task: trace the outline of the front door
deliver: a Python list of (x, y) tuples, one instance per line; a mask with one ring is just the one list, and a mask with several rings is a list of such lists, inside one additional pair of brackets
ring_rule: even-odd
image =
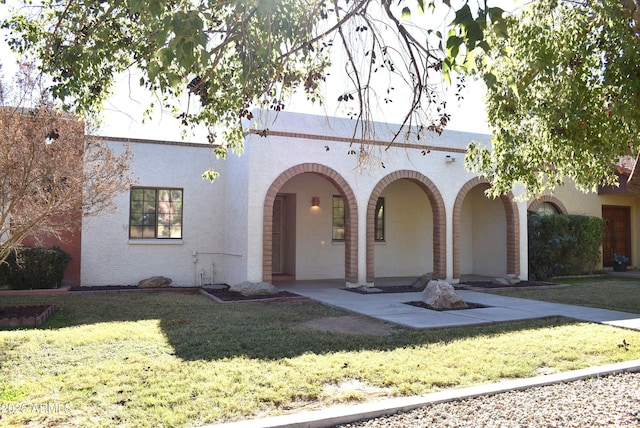
[(606, 223), (603, 239), (603, 266), (608, 267), (613, 266), (613, 260), (614, 254), (619, 254), (627, 256), (631, 259), (631, 243), (630, 220), (630, 207), (620, 206), (605, 206), (602, 206), (602, 216)]
[(277, 275), (295, 275), (295, 195), (285, 194), (279, 194), (274, 201), (273, 210), (272, 241), (272, 274)]

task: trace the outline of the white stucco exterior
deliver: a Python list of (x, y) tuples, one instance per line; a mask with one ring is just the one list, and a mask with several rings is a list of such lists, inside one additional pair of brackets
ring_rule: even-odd
[[(176, 285), (198, 285), (201, 280), (210, 281), (212, 271), (215, 283), (257, 282), (271, 279), (272, 270), (265, 271), (265, 266), (272, 263), (272, 222), (268, 220), (276, 196), (284, 198), (288, 215), (285, 224), (287, 258), (286, 273), (300, 280), (344, 278), (351, 285), (372, 284), (376, 277), (415, 276), (441, 269), (441, 276), (453, 282), (462, 274), (500, 276), (511, 273), (527, 278), (526, 203), (486, 199), (484, 182), (464, 168), (464, 152), (471, 141), (489, 141), (488, 135), (446, 131), (440, 136), (429, 134), (405, 143), (388, 146), (396, 127), (376, 123), (376, 137), (363, 143), (354, 132), (354, 121), (293, 113), (270, 114), (261, 111), (254, 129), (266, 132), (267, 137), (251, 132), (245, 137), (245, 154), (218, 161), (206, 145), (104, 138), (117, 150), (129, 144), (135, 157), (131, 170), (141, 187), (184, 189), (182, 239), (129, 239), (129, 193), (118, 196), (116, 212), (83, 221), (82, 237), (82, 286), (132, 284), (153, 274), (171, 277)], [(332, 197), (344, 193), (346, 198), (355, 241), (332, 241)], [(385, 199), (385, 241), (376, 243), (366, 237), (372, 228), (367, 217), (368, 206), (375, 192)], [(203, 180), (200, 174), (212, 165), (221, 175), (214, 183)], [(311, 208), (312, 197), (319, 197), (320, 207)]]

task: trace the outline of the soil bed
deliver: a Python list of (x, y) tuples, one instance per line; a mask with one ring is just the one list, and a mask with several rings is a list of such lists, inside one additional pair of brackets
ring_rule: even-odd
[(223, 303), (230, 302), (255, 301), (281, 301), (295, 299), (302, 299), (304, 297), (294, 293), (286, 291), (281, 291), (277, 293), (273, 294), (256, 295), (246, 296), (237, 292), (231, 291), (227, 288), (215, 289), (217, 288), (202, 288), (201, 291), (207, 294), (216, 300)]
[(48, 317), (54, 312), (56, 306), (50, 305), (27, 305), (25, 306), (4, 306), (0, 307), (0, 327), (34, 327), (40, 325), (45, 322)]
[(410, 302), (406, 302), (405, 304), (426, 309), (436, 311), (442, 312), (451, 311), (463, 310), (483, 308), (489, 308), (490, 306), (483, 305), (475, 303), (467, 302), (467, 308), (438, 309), (433, 307), (424, 302), (420, 301), (414, 301)]
[(194, 292), (199, 289), (196, 287), (144, 287), (120, 285), (118, 286), (112, 285), (114, 286), (97, 286), (71, 287), (67, 292), (74, 293), (82, 293), (86, 292), (91, 293), (105, 294), (125, 292), (154, 292), (158, 291), (181, 292)]
[(414, 287), (411, 285), (397, 285), (393, 286), (360, 287), (356, 288), (342, 288), (342, 290), (356, 293), (360, 294), (393, 293), (421, 292), (422, 290)]
[[(536, 281), (522, 281), (517, 284), (509, 286), (494, 283), (493, 281), (469, 281), (454, 285), (454, 289), (488, 289), (511, 288), (522, 288), (548, 286), (558, 286), (558, 284), (548, 282)], [(399, 293), (422, 292), (424, 289), (417, 288), (412, 285), (394, 285), (392, 286), (360, 287), (356, 288), (344, 288), (341, 290), (362, 294)]]
[(555, 284), (550, 282), (538, 281), (520, 281), (519, 283), (512, 285), (508, 285), (498, 284), (492, 281), (468, 281), (457, 285), (454, 287), (458, 289), (473, 288), (517, 288), (538, 287), (559, 286), (559, 284)]

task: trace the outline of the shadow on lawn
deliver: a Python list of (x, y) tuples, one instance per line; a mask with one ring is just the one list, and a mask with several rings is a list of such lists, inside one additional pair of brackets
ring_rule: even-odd
[(397, 328), (389, 336), (380, 336), (334, 333), (295, 327), (298, 323), (323, 317), (333, 317), (350, 314), (309, 300), (278, 302), (262, 302), (219, 304), (197, 293), (160, 293), (127, 293), (100, 295), (18, 296), (12, 297), (0, 296), (0, 305), (53, 303), (58, 309), (41, 328), (52, 329), (124, 321), (158, 320), (161, 331), (174, 350), (175, 355), (184, 360), (215, 360), (242, 356), (250, 358), (277, 359), (293, 357), (308, 353), (318, 354), (364, 350), (386, 350), (429, 343), (438, 343), (485, 335), (493, 335), (522, 330), (570, 324), (574, 321), (557, 317), (552, 318), (469, 327), (432, 330), (416, 330)]

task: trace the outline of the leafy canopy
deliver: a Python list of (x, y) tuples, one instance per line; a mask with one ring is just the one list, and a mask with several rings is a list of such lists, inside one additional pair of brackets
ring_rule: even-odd
[(488, 88), (487, 101), (488, 120), (493, 130), (493, 149), (474, 144), (466, 157), (468, 166), (479, 173), (486, 175), (492, 182), (491, 192), (496, 195), (507, 192), (518, 182), (524, 183), (532, 196), (560, 185), (569, 176), (581, 190), (594, 190), (598, 184), (616, 183), (615, 169), (622, 155), (637, 156), (640, 128), (640, 43), (637, 6), (633, 1), (623, 2), (618, 0), (578, 1), (537, 0), (506, 20), (509, 38), (487, 35), (487, 43), (492, 49), (489, 54), (477, 61), (477, 73), (483, 77)]
[[(224, 157), (228, 150), (242, 151), (243, 121), (252, 119), (251, 112), (256, 106), (281, 111), (292, 94), (303, 90), (311, 101), (322, 102), (322, 85), (326, 83), (343, 91), (337, 102), (353, 105), (351, 117), (357, 120), (363, 138), (373, 131), (368, 127), (375, 112), (399, 97), (405, 112), (404, 125), (417, 125), (419, 129), (442, 132), (449, 119), (443, 100), (442, 84), (451, 73), (473, 63), (468, 53), (477, 47), (487, 47), (482, 42), (486, 25), (502, 22), (502, 10), (484, 5), (473, 13), (465, 0), (460, 7), (452, 7), (450, 0), (83, 0), (46, 0), (37, 6), (26, 0), (2, 25), (9, 33), (9, 45), (17, 52), (35, 59), (38, 67), (52, 79), (51, 93), (67, 108), (86, 116), (97, 114), (113, 87), (115, 75), (133, 68), (143, 72), (139, 84), (158, 96), (165, 108), (170, 108), (186, 127), (203, 125), (209, 128), (209, 139), (218, 155)], [(341, 76), (330, 82), (329, 66), (333, 63), (343, 68)], [(452, 24), (447, 34), (443, 21)], [(209, 171), (206, 176), (213, 179), (216, 173)]]

